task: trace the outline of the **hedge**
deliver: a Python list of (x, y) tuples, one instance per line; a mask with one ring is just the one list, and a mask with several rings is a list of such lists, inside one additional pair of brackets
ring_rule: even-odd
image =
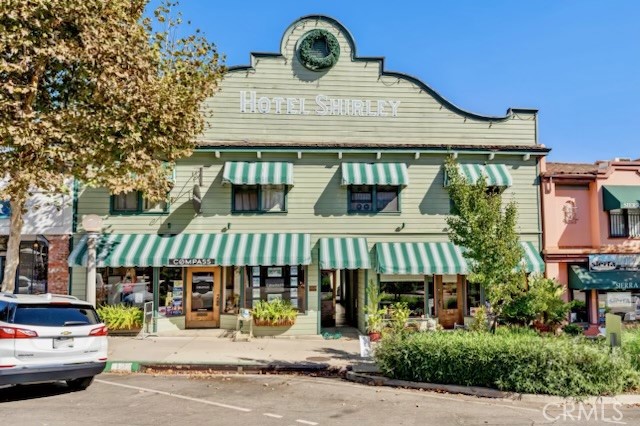
[(640, 373), (632, 367), (629, 356), (618, 349), (612, 351), (600, 342), (591, 342), (581, 338), (543, 337), (526, 333), (502, 333), (498, 334), (466, 332), (450, 332), (418, 333), (386, 336), (379, 344), (375, 351), (375, 360), (384, 375), (392, 378), (412, 381), (489, 387), (512, 392), (569, 396), (601, 395), (614, 394), (639, 388)]

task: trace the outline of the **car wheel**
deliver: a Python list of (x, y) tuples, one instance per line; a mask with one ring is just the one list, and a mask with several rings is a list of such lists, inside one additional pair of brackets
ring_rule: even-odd
[(74, 391), (76, 391), (85, 390), (93, 381), (94, 377), (92, 376), (93, 377), (88, 377), (75, 379), (71, 380), (66, 380), (67, 386)]

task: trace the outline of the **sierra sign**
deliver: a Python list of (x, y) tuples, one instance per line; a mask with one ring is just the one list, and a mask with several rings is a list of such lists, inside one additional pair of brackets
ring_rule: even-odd
[(372, 117), (397, 117), (401, 100), (387, 100), (379, 99), (375, 100), (332, 98), (320, 93), (313, 99), (309, 100), (303, 97), (276, 97), (258, 96), (257, 91), (240, 91), (240, 113), (302, 115)]

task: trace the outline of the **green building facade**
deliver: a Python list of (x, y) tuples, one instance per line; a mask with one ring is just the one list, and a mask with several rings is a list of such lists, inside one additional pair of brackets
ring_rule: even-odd
[[(96, 213), (104, 218), (104, 232), (98, 244), (98, 300), (103, 303), (154, 301), (158, 332), (188, 328), (235, 328), (239, 310), (252, 308), (260, 300), (286, 299), (299, 309), (295, 324), (255, 328), (255, 334), (318, 334), (324, 325), (347, 324), (364, 331), (365, 286), (370, 281), (379, 284), (387, 303), (406, 301), (416, 318), (435, 316), (446, 328), (461, 324), (482, 301), (481, 290), (466, 280), (468, 267), (460, 249), (448, 242), (445, 219), (451, 210), (445, 186), (444, 167), (446, 157), (453, 154), (471, 180), (485, 174), (489, 184), (500, 188), (505, 199), (518, 201), (518, 230), (527, 254), (528, 271), (539, 271), (543, 266), (539, 254), (541, 240), (538, 165), (549, 150), (537, 142), (537, 110), (509, 109), (504, 117), (481, 116), (458, 108), (417, 78), (384, 69), (384, 59), (358, 57), (354, 39), (343, 25), (327, 16), (306, 16), (294, 22), (283, 34), (279, 53), (252, 53), (250, 65), (230, 68), (217, 93), (202, 106), (209, 123), (193, 156), (177, 162), (173, 187), (166, 204), (148, 205), (139, 193), (110, 196), (106, 190), (78, 188), (77, 217)], [(70, 260), (72, 268), (71, 294), (84, 298), (86, 277), (86, 236), (79, 226)]]

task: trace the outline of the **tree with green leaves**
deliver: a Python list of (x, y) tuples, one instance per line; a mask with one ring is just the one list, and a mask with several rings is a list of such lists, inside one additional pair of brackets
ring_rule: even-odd
[(0, 157), (1, 182), (0, 198), (10, 201), (12, 210), (6, 268), (1, 291), (13, 291), (19, 252), (20, 237), (26, 200), (32, 191), (65, 192), (64, 179), (73, 177), (89, 186), (107, 187), (111, 193), (141, 191), (151, 202), (164, 199), (171, 186), (165, 169), (172, 167), (176, 159), (190, 155), (205, 124), (201, 109), (204, 100), (213, 94), (224, 71), (216, 46), (196, 31), (192, 36), (176, 37), (182, 23), (180, 16), (171, 18), (171, 9), (176, 3), (166, 3), (157, 9), (151, 18), (144, 15), (148, 0), (3, 0), (0, 4)]
[(475, 183), (468, 182), (453, 157), (449, 157), (446, 162), (447, 190), (452, 202), (453, 214), (446, 219), (449, 231), (449, 238), (455, 244), (465, 248), (465, 256), (469, 261), (470, 270), (469, 279), (480, 284), (484, 288), (487, 299), (491, 305), (491, 310), (494, 317), (493, 329), (505, 306), (526, 289), (526, 280), (524, 268), (518, 268), (524, 254), (516, 231), (517, 211), (516, 203), (512, 201), (503, 206), (501, 194), (487, 187), (486, 179), (482, 177)]

